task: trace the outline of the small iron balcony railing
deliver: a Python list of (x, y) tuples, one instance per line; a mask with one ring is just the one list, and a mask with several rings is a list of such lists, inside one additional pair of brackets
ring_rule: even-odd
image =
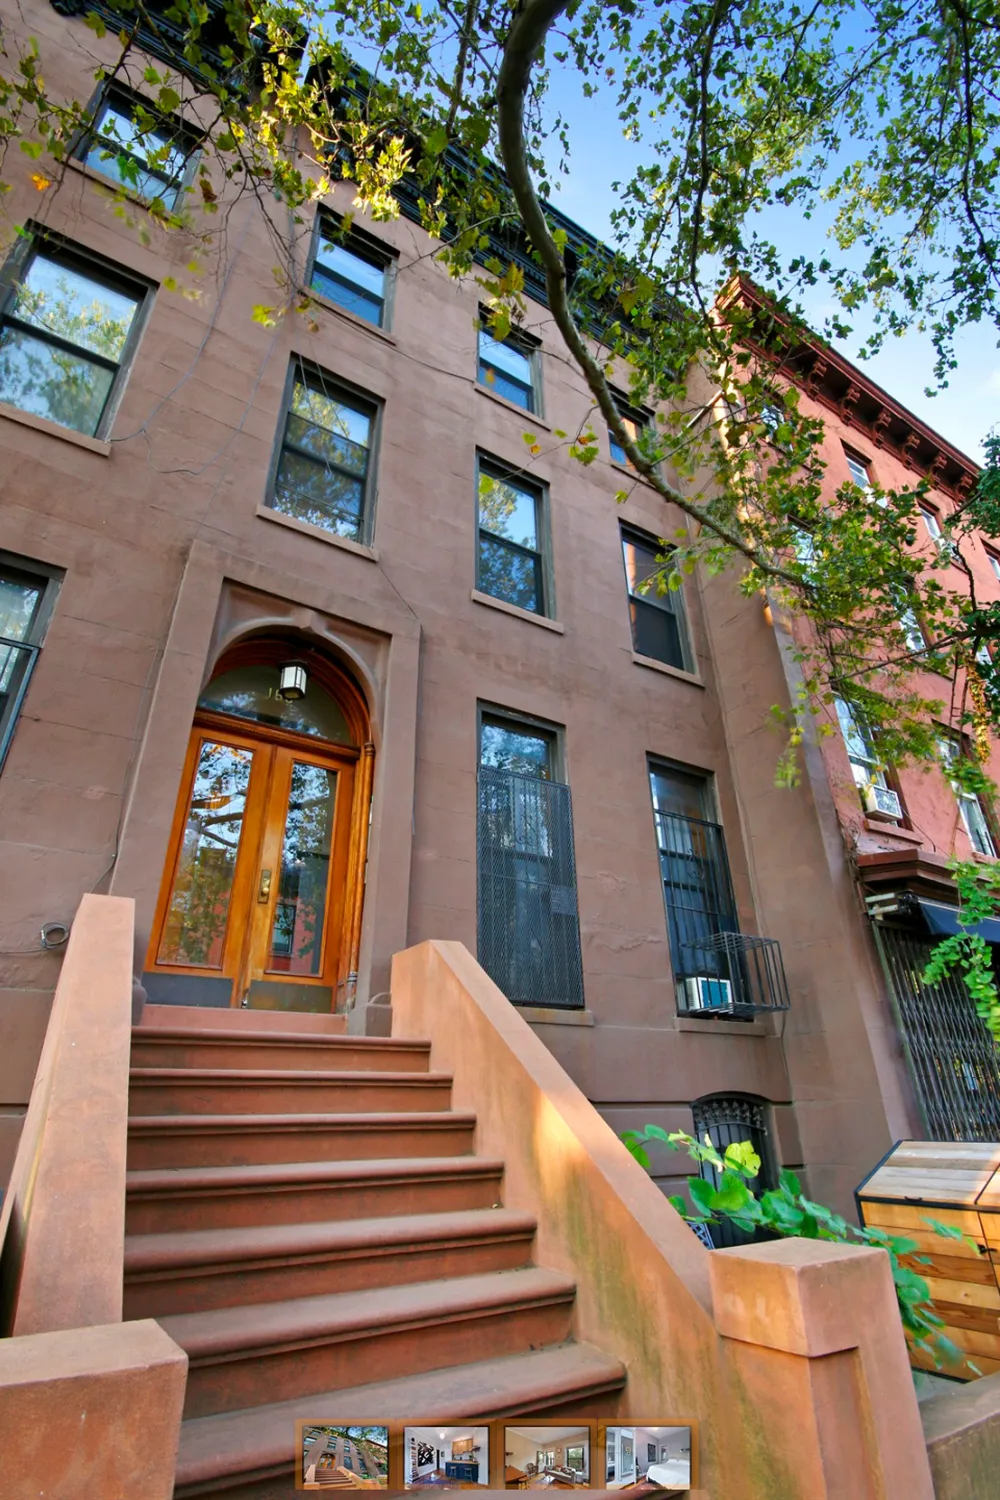
[(662, 878), (679, 1013), (683, 1014), (747, 1016), (758, 1012), (789, 1009), (789, 998), (780, 947), (776, 940), (740, 934), (723, 831), (719, 824), (658, 810), (656, 816)]

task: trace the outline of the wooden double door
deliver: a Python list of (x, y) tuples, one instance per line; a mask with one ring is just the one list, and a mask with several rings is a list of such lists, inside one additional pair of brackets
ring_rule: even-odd
[(353, 931), (359, 919), (361, 807), (355, 793), (360, 752), (210, 714), (199, 714), (192, 732), (146, 967), (149, 997), (275, 1009), (331, 1010), (350, 967)]

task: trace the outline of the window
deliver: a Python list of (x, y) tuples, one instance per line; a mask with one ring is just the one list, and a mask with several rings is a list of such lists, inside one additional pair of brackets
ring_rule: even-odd
[(329, 216), (321, 215), (318, 221), (318, 238), (310, 282), (311, 289), (330, 301), (378, 327), (387, 326), (389, 278), (394, 256), (357, 230), (342, 240), (335, 235), (336, 225)]
[(51, 614), (58, 586), (55, 574), (0, 552), (0, 768), (4, 762)]
[(375, 403), (346, 392), (333, 378), (295, 358), (292, 368), (289, 404), (270, 505), (274, 510), (356, 542), (368, 542), (372, 527), (371, 504), (372, 450), (378, 409)]
[[(762, 1103), (746, 1096), (717, 1097), (694, 1100), (692, 1107), (694, 1126), (693, 1133), (700, 1142), (707, 1136), (721, 1156), (729, 1145), (749, 1141), (762, 1163), (757, 1177), (750, 1180), (749, 1185), (756, 1195), (775, 1188), (777, 1180), (767, 1129), (765, 1107)], [(708, 1226), (714, 1248), (723, 1248), (770, 1238), (767, 1233), (757, 1234), (741, 1230), (726, 1220)], [(700, 1165), (700, 1175), (715, 1187), (719, 1185), (718, 1173), (710, 1163), (705, 1162)]]
[(869, 727), (860, 712), (842, 699), (836, 699), (836, 710), (856, 785), (863, 793), (869, 786), (888, 788), (885, 770), (877, 754)]
[(513, 333), (501, 342), (490, 334), (483, 313), (479, 334), (478, 380), (481, 385), (532, 413), (540, 413), (537, 346), (522, 335)]
[(167, 209), (173, 209), (183, 192), (198, 143), (197, 136), (177, 121), (154, 123), (159, 115), (152, 104), (115, 87), (106, 90), (96, 110), (93, 124), (81, 140), (75, 154), (87, 165), (148, 200), (160, 199)]
[(872, 486), (871, 476), (866, 462), (855, 454), (845, 450), (845, 456), (850, 476), (851, 482), (863, 490), (870, 490)]
[(937, 513), (928, 507), (920, 505), (920, 513), (928, 535), (935, 545), (939, 553), (946, 557), (952, 556), (954, 552), (954, 544), (950, 542), (944, 534)]
[(661, 594), (653, 581), (663, 568), (657, 559), (670, 550), (667, 546), (629, 528), (622, 528), (622, 543), (628, 591), (633, 648), (636, 653), (683, 670), (691, 670), (691, 663), (682, 596), (679, 590), (668, 590)]
[(578, 1008), (584, 1004), (570, 790), (559, 778), (559, 734), (550, 726), (480, 710), (477, 843), (478, 847), (478, 958), (488, 974), (513, 1003)]
[(991, 568), (995, 577), (1000, 581), (1000, 556), (992, 552), (987, 550), (986, 554)]
[[(986, 813), (980, 798), (976, 793), (965, 790), (957, 779), (952, 779), (951, 784), (957, 800), (963, 824), (973, 849), (978, 853), (992, 858), (996, 858), (996, 846)], [(949, 736), (942, 736), (938, 742), (940, 754), (946, 767), (955, 766), (963, 759), (961, 748), (957, 740)]]
[(541, 487), (514, 477), (502, 467), (480, 459), (477, 465), (478, 531), (477, 589), (528, 611), (542, 615), (552, 614), (551, 588), (546, 565), (547, 547), (547, 511), (545, 491)]
[(893, 594), (897, 607), (899, 623), (908, 651), (914, 654), (924, 654), (927, 650), (927, 641), (913, 602), (912, 588), (906, 584), (901, 584), (893, 588)]
[(798, 563), (805, 570), (811, 569), (815, 562), (815, 538), (810, 530), (797, 524), (791, 523), (792, 543)]
[(46, 239), (33, 240), (18, 278), (7, 292), (0, 318), (0, 401), (91, 436), (99, 435), (109, 426), (127, 357), (138, 330), (139, 313), (148, 289), (118, 274), (104, 264)]
[[(624, 398), (614, 395), (615, 404), (624, 427), (632, 440), (638, 444), (649, 427), (649, 415), (638, 408), (630, 405)], [(624, 449), (609, 430), (610, 460), (622, 466), (630, 466)]]
[(728, 972), (725, 957), (716, 950), (712, 942), (720, 932), (739, 932), (723, 829), (713, 820), (711, 785), (707, 777), (658, 762), (650, 763), (649, 773), (674, 977), (679, 985), (690, 979), (725, 979)]

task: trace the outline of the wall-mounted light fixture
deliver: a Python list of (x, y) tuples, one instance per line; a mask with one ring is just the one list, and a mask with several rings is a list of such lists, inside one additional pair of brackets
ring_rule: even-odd
[(292, 702), (301, 700), (305, 696), (307, 683), (307, 673), (305, 668), (301, 663), (290, 662), (281, 666), (278, 691), (278, 695), (286, 701)]

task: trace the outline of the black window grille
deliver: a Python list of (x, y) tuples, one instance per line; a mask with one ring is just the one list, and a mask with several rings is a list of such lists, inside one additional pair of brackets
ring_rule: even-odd
[(739, 928), (723, 831), (719, 824), (657, 808), (655, 816), (674, 976), (678, 982), (702, 976), (727, 977), (726, 955), (716, 950), (713, 940), (722, 932), (737, 932)]
[(478, 960), (501, 990), (516, 1004), (577, 1008), (583, 1007), (582, 964), (577, 899), (570, 788), (558, 782), (481, 764), (478, 787)]
[[(695, 1101), (692, 1105), (695, 1136), (703, 1143), (706, 1135), (719, 1153), (723, 1155), (728, 1145), (749, 1141), (760, 1160), (761, 1167), (757, 1177), (748, 1183), (755, 1195), (774, 1188), (777, 1182), (767, 1128), (765, 1106), (759, 1101), (743, 1096), (716, 1096)], [(750, 1243), (772, 1237), (766, 1234), (744, 1231), (725, 1220), (707, 1226), (714, 1249)], [(717, 1187), (719, 1174), (709, 1162), (700, 1164), (700, 1176)]]
[(1000, 1139), (1000, 1068), (994, 1043), (963, 982), (953, 975), (932, 986), (925, 985), (921, 977), (936, 945), (907, 930), (875, 922), (873, 928), (886, 974), (916, 1093), (930, 1140), (993, 1141)]
[(37, 573), (27, 568), (9, 564), (0, 556), (0, 768), (3, 765), (38, 656), (58, 584), (53, 575)]

